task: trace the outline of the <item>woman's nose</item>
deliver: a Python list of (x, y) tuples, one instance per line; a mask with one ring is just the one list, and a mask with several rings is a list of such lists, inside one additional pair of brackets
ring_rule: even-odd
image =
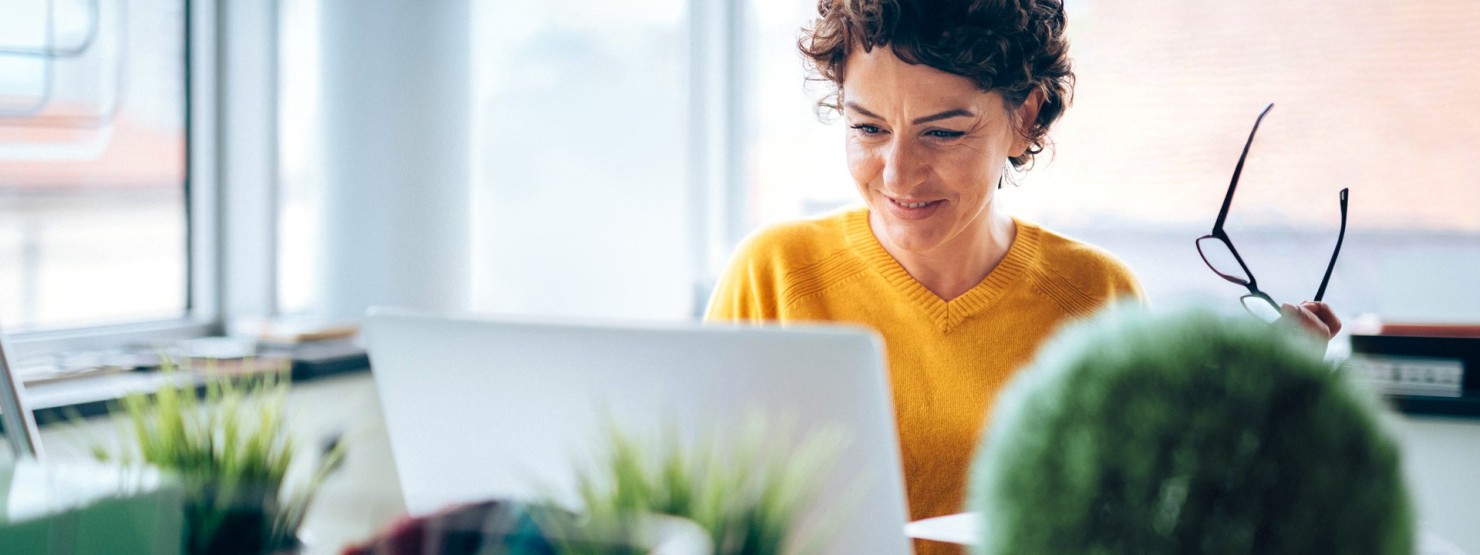
[(924, 165), (918, 157), (912, 151), (909, 144), (899, 138), (895, 138), (886, 146), (883, 158), (884, 167), (882, 174), (885, 187), (889, 191), (902, 194), (906, 194), (915, 188), (923, 180), (924, 172)]

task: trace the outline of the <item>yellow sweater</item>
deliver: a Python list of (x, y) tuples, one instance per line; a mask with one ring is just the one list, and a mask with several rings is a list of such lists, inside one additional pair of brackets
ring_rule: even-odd
[(817, 218), (768, 227), (752, 235), (739, 248), (709, 301), (707, 321), (838, 321), (865, 324), (883, 336), (890, 371), (911, 519), (961, 512), (970, 464), (993, 398), (1013, 374), (1063, 322), (1091, 312), (1120, 296), (1141, 297), (1138, 283), (1123, 263), (1101, 250), (1016, 219), (1017, 235), (1004, 260), (980, 284), (954, 300), (944, 301), (915, 280), (886, 252), (869, 229), (867, 209), (859, 208)]

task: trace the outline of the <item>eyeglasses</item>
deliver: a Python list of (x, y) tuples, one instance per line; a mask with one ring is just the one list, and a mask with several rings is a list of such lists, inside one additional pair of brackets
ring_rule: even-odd
[[(1197, 239), (1196, 245), (1204, 262), (1212, 271), (1225, 280), (1246, 287), (1248, 291), (1240, 300), (1245, 309), (1255, 316), (1270, 323), (1280, 317), (1279, 305), (1268, 295), (1258, 288), (1257, 281), (1229, 239), (1224, 227), (1236, 186), (1255, 134), (1260, 123), (1273, 107), (1271, 102), (1258, 116), (1233, 173), (1232, 179), (1211, 233)], [(1322, 300), (1341, 248), (1347, 221), (1348, 189), (1344, 187), (1339, 193), (1341, 225), (1335, 248), (1313, 300), (1318, 302)]]

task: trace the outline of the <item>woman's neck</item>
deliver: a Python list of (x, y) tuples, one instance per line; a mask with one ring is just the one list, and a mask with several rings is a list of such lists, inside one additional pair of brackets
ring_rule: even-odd
[(893, 246), (870, 220), (870, 226), (882, 246), (912, 277), (942, 300), (951, 301), (980, 284), (1004, 259), (1015, 238), (1017, 226), (1010, 217), (991, 206), (976, 229), (967, 230), (943, 244), (926, 252), (909, 251)]

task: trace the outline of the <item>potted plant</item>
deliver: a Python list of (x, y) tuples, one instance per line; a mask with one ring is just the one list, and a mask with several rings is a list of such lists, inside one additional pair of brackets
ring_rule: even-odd
[[(637, 523), (646, 515), (670, 515), (694, 521), (709, 534), (715, 555), (810, 553), (820, 551), (841, 514), (826, 514), (806, 527), (801, 525), (805, 517), (816, 517), (816, 491), (831, 469), (843, 442), (842, 434), (830, 429), (799, 438), (790, 425), (768, 424), (766, 419), (754, 414), (736, 429), (711, 428), (699, 441), (684, 441), (672, 426), (659, 438), (648, 438), (611, 426), (594, 463), (577, 469), (576, 488), (585, 526), (595, 529), (644, 531)], [(566, 542), (560, 553), (610, 553), (614, 551)], [(558, 525), (553, 531), (557, 537), (580, 535), (561, 534)], [(727, 442), (720, 438), (737, 438)]]
[(1121, 307), (1064, 329), (1001, 393), (976, 461), (972, 499), (982, 529), (977, 554), (1040, 553), (1412, 553), (1414, 544), (1413, 509), (1403, 477), (1399, 444), (1385, 428), (1383, 411), (1372, 396), (1323, 359), (1323, 344), (1313, 348), (1300, 330), (1198, 310), (1158, 314)]
[[(151, 393), (134, 393), (121, 398), (114, 411), (122, 414), (119, 446), (94, 446), (94, 454), (99, 460), (151, 465), (177, 474), (185, 489), (185, 552), (190, 553), (268, 553), (297, 551), (299, 544), (298, 530), (319, 485), (341, 462), (345, 450), (339, 441), (324, 451), (306, 479), (291, 484), (287, 478), (297, 455), (297, 443), (286, 426), (285, 405), (289, 380), (286, 374), (272, 373), (236, 377), (208, 372), (199, 375), (177, 371), (166, 361), (162, 370), (163, 386)], [(204, 381), (204, 396), (200, 396), (200, 381)]]

